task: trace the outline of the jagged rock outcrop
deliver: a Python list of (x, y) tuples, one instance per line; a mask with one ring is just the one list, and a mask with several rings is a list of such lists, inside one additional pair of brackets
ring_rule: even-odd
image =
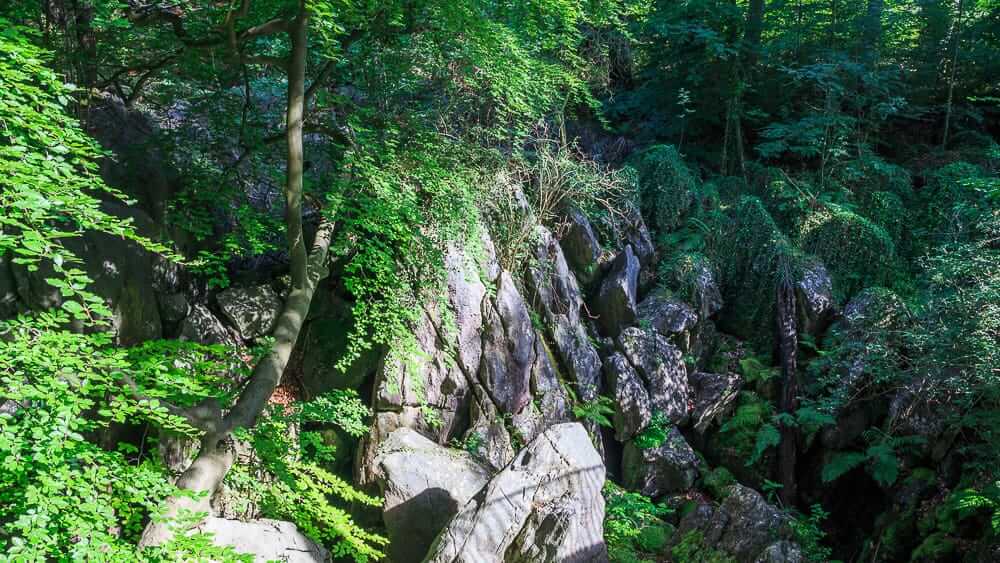
[(673, 337), (673, 341), (683, 350), (688, 351), (692, 350), (692, 334), (695, 330), (699, 320), (698, 315), (691, 306), (677, 299), (669, 297), (660, 293), (654, 293), (644, 299), (637, 307), (638, 325), (651, 328), (662, 335)]
[[(705, 546), (723, 551), (742, 563), (751, 563), (759, 561), (785, 561), (789, 563), (800, 560), (801, 556), (790, 540), (793, 534), (789, 524), (789, 517), (777, 508), (767, 503), (760, 493), (748, 487), (737, 484), (726, 488), (724, 501), (718, 506), (706, 503), (698, 505), (681, 519), (675, 538), (681, 538), (693, 531), (701, 532)], [(784, 555), (787, 559), (774, 559)]]
[(690, 331), (698, 322), (698, 316), (691, 306), (681, 301), (662, 294), (653, 294), (644, 299), (638, 306), (637, 313), (640, 323), (648, 323), (649, 327), (666, 336), (673, 334), (680, 334)]
[(637, 295), (638, 289), (639, 262), (632, 249), (631, 245), (626, 245), (613, 262), (610, 271), (601, 284), (600, 288), (594, 300), (594, 310), (598, 316), (597, 323), (603, 334), (613, 337), (617, 336), (621, 330), (634, 322), (636, 318)]
[(615, 353), (604, 359), (604, 367), (607, 385), (615, 404), (615, 411), (612, 418), (615, 430), (615, 438), (622, 442), (628, 441), (648, 425), (652, 417), (652, 407), (649, 395), (641, 379), (625, 357), (620, 353)]
[(495, 300), (484, 303), (484, 325), (482, 335), (482, 354), (479, 372), (481, 382), (499, 409), (506, 414), (519, 413), (531, 399), (530, 384), (532, 362), (535, 358), (535, 336), (527, 306), (508, 272), (502, 272), (498, 280)]
[(627, 243), (631, 245), (643, 269), (648, 269), (647, 267), (651, 265), (655, 256), (655, 248), (649, 231), (638, 209), (634, 207), (630, 207), (626, 214), (624, 228), (624, 238)]
[(832, 311), (834, 304), (832, 278), (823, 263), (815, 262), (807, 267), (796, 284), (800, 306), (800, 328), (802, 332), (813, 334), (817, 332), (824, 317)]
[[(568, 420), (570, 408), (568, 396), (560, 384), (545, 343), (532, 324), (529, 308), (512, 277), (498, 267), (489, 239), (484, 234), (485, 264), (476, 263), (462, 249), (451, 248), (446, 256), (447, 280), (447, 301), (427, 304), (413, 332), (421, 355), (411, 358), (386, 357), (375, 375), (374, 409), (377, 413), (374, 432), (362, 441), (356, 464), (357, 478), (363, 484), (371, 484), (375, 473), (374, 456), (379, 444), (396, 428), (409, 426), (442, 445), (457, 437), (481, 442), (483, 455), (494, 468), (504, 467), (514, 456), (517, 442), (530, 440), (552, 423)], [(497, 290), (490, 296), (485, 284), (492, 283)]]
[(569, 206), (564, 213), (566, 228), (559, 242), (566, 259), (577, 279), (582, 285), (588, 285), (597, 277), (602, 250), (599, 240), (588, 218), (577, 207)]
[(608, 561), (603, 536), (604, 501), (601, 492), (605, 478), (604, 466), (583, 426), (577, 423), (554, 425), (518, 453), (514, 460), (465, 505), (438, 537), (424, 561), (429, 563), (552, 562), (568, 563)]
[(736, 373), (717, 374), (697, 371), (689, 375), (688, 380), (691, 392), (693, 406), (692, 417), (693, 427), (697, 432), (702, 433), (710, 426), (713, 421), (719, 420), (726, 415), (735, 402), (742, 385), (742, 377)]
[(792, 542), (785, 540), (781, 540), (770, 545), (755, 559), (754, 563), (798, 563), (804, 560), (800, 546)]
[(591, 400), (596, 397), (600, 389), (601, 375), (601, 361), (596, 349), (589, 338), (581, 317), (582, 297), (575, 278), (570, 270), (560, 247), (550, 232), (541, 225), (535, 229), (536, 243), (531, 262), (527, 270), (526, 282), (531, 292), (530, 300), (534, 308), (538, 311), (551, 333), (556, 355), (578, 388), (577, 393), (583, 400)]
[(377, 480), (384, 500), (383, 517), (390, 543), (388, 556), (392, 562), (403, 563), (418, 561), (425, 555), (435, 538), (462, 506), (485, 486), (491, 475), (490, 470), (470, 454), (462, 451), (444, 448), (409, 428), (401, 428), (392, 432), (379, 448), (375, 461), (378, 472)]
[(657, 447), (641, 449), (631, 441), (626, 443), (622, 463), (623, 484), (628, 488), (636, 490), (647, 496), (657, 497), (670, 493), (686, 492), (692, 488), (699, 474), (699, 458), (675, 426), (668, 430), (666, 439)]
[(260, 285), (249, 287), (231, 287), (217, 294), (217, 301), (222, 315), (244, 340), (252, 340), (270, 333), (281, 311), (283, 304), (282, 300), (273, 289), (265, 285)]
[(233, 339), (223, 324), (208, 308), (201, 304), (195, 304), (180, 324), (179, 339), (206, 344), (233, 344)]
[(667, 339), (654, 330), (645, 330), (635, 327), (629, 327), (622, 331), (617, 340), (618, 347), (645, 381), (652, 405), (653, 411), (659, 411), (672, 423), (681, 424), (687, 419), (689, 412), (689, 396), (686, 370), (680, 350), (668, 342)]
[(283, 561), (289, 563), (326, 563), (332, 561), (330, 554), (326, 549), (300, 532), (293, 523), (266, 519), (244, 522), (219, 518), (209, 518), (196, 527), (196, 531), (213, 534), (212, 543), (221, 546), (230, 546), (240, 553), (253, 555), (256, 561)]

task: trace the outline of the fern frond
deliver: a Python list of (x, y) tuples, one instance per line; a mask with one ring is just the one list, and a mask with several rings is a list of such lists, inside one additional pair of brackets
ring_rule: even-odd
[(858, 452), (837, 452), (823, 468), (821, 477), (824, 483), (832, 482), (865, 462), (868, 458), (865, 454)]

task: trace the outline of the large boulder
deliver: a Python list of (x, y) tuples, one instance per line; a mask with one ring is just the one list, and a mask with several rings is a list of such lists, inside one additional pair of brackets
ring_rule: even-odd
[[(721, 505), (702, 504), (687, 513), (681, 520), (675, 537), (680, 538), (693, 531), (701, 532), (706, 546), (723, 551), (741, 563), (753, 563), (757, 561), (796, 561), (794, 545), (783, 544), (773, 547), (775, 543), (791, 540), (793, 534), (790, 525), (790, 518), (780, 510), (767, 502), (756, 490), (737, 484), (729, 487), (724, 491), (725, 498)], [(788, 559), (781, 559), (783, 553)]]
[(530, 301), (544, 320), (551, 333), (556, 355), (568, 373), (569, 378), (576, 384), (578, 395), (584, 400), (593, 400), (600, 390), (601, 374), (601, 361), (596, 349), (589, 338), (581, 317), (582, 297), (575, 277), (570, 270), (562, 251), (552, 234), (542, 226), (537, 226), (535, 232), (536, 246), (527, 271), (526, 282), (531, 292)]
[(632, 249), (631, 245), (626, 245), (624, 249), (615, 259), (607, 276), (603, 281), (594, 302), (594, 309), (598, 316), (597, 323), (603, 333), (608, 336), (614, 337), (618, 335), (622, 329), (636, 321), (636, 313), (639, 267), (639, 262)]
[(578, 422), (552, 426), (524, 448), (509, 465), (464, 506), (438, 537), (424, 561), (429, 563), (554, 562), (566, 563), (608, 561), (603, 537), (604, 501), (601, 492), (605, 478), (604, 466), (585, 429)]
[[(481, 260), (477, 260), (462, 247), (450, 247), (444, 258), (447, 272), (447, 299), (426, 302), (413, 332), (420, 353), (403, 358), (391, 353), (376, 368), (374, 399), (376, 422), (372, 433), (363, 439), (356, 460), (356, 479), (363, 485), (371, 484), (377, 471), (375, 457), (379, 444), (397, 427), (413, 428), (441, 445), (456, 439), (481, 445), (480, 452), (488, 463), (498, 469), (508, 464), (516, 452), (515, 444), (529, 441), (551, 424), (569, 419), (570, 401), (557, 376), (554, 361), (543, 340), (533, 326), (529, 309), (512, 277), (500, 269), (488, 235), (483, 234)], [(487, 290), (487, 283), (497, 289), (492, 295)]]
[(157, 298), (161, 319), (166, 323), (179, 323), (189, 314), (191, 307), (187, 297), (184, 293), (176, 292), (178, 293), (157, 294)]
[(720, 420), (730, 410), (738, 396), (742, 383), (742, 377), (736, 373), (719, 374), (697, 371), (689, 375), (688, 379), (692, 396), (693, 409), (692, 414), (693, 426), (697, 432), (702, 433), (710, 426), (713, 421)]
[(391, 561), (406, 563), (421, 560), (438, 534), (466, 502), (488, 483), (491, 474), (487, 467), (466, 452), (448, 449), (437, 444), (409, 428), (399, 428), (391, 433), (379, 447), (375, 462), (379, 470), (377, 480), (384, 499), (383, 518), (390, 543), (389, 556)]
[(347, 354), (351, 335), (355, 328), (352, 304), (325, 285), (317, 290), (310, 311), (310, 315), (299, 337), (299, 346), (302, 356), (300, 383), (307, 396), (315, 396), (336, 389), (357, 389), (372, 380), (385, 355), (384, 347), (375, 347), (361, 351), (349, 365), (338, 366)]
[[(127, 239), (99, 232), (88, 231), (79, 236), (65, 239), (64, 245), (81, 261), (81, 267), (93, 281), (87, 289), (106, 301), (112, 311), (111, 325), (119, 345), (128, 346), (162, 337), (162, 325), (155, 296), (154, 275), (155, 265), (163, 259), (148, 251), (138, 244)], [(21, 303), (34, 310), (42, 310), (60, 306), (63, 300), (59, 290), (45, 282), (46, 278), (57, 277), (51, 263), (41, 262), (35, 271), (30, 271), (26, 265), (10, 264)], [(114, 203), (104, 203), (101, 211), (132, 221), (138, 233), (149, 236), (157, 230), (151, 219), (139, 209)]]
[(388, 354), (377, 371), (375, 381), (375, 410), (397, 413), (404, 426), (408, 426), (420, 431), (442, 444), (446, 443), (463, 431), (471, 397), (470, 380), (449, 354), (449, 349), (437, 329), (437, 320), (426, 311), (418, 321), (413, 333), (422, 355)]
[(246, 522), (210, 517), (197, 527), (197, 531), (210, 533), (214, 544), (220, 546), (230, 546), (237, 552), (254, 556), (255, 561), (281, 561), (289, 563), (326, 563), (332, 561), (330, 554), (326, 549), (300, 532), (293, 523), (289, 522), (264, 519)]
[(204, 305), (196, 304), (191, 308), (189, 314), (182, 320), (180, 328), (180, 339), (205, 344), (232, 344), (233, 340), (226, 328), (218, 318)]
[(680, 424), (686, 421), (689, 413), (689, 397), (686, 368), (680, 350), (668, 342), (667, 339), (654, 330), (645, 330), (635, 327), (629, 327), (622, 331), (617, 340), (618, 347), (646, 382), (652, 405), (653, 411), (659, 411), (673, 423)]
[(559, 242), (566, 259), (579, 281), (586, 286), (597, 276), (602, 250), (599, 240), (589, 220), (578, 208), (571, 206), (564, 213), (566, 228)]
[(640, 448), (630, 441), (625, 446), (622, 463), (623, 482), (627, 488), (637, 490), (646, 496), (657, 497), (670, 493), (686, 492), (692, 488), (699, 474), (699, 458), (675, 426), (671, 427), (667, 433), (667, 437), (660, 446), (644, 449)]
[(797, 293), (801, 304), (800, 311), (801, 316), (800, 323), (802, 332), (814, 334), (820, 329), (820, 325), (825, 316), (833, 309), (834, 301), (833, 295), (832, 278), (823, 263), (815, 262), (807, 266), (796, 285)]
[(615, 438), (619, 441), (624, 442), (632, 438), (650, 423), (652, 416), (652, 408), (648, 393), (645, 388), (641, 379), (625, 357), (619, 353), (615, 353), (605, 358), (604, 366), (607, 385), (615, 401), (615, 411), (613, 415), (613, 422), (615, 430)]
[(787, 540), (782, 540), (774, 543), (769, 546), (755, 559), (754, 563), (800, 563), (804, 560), (800, 546)]
[(646, 269), (652, 263), (655, 256), (655, 247), (650, 233), (638, 209), (631, 205), (625, 217), (624, 226), (624, 238), (627, 243), (631, 245), (639, 261), (642, 268)]
[(231, 287), (218, 294), (217, 299), (220, 310), (223, 316), (237, 331), (244, 340), (251, 340), (269, 334), (272, 330), (277, 319), (281, 312), (283, 301), (271, 287), (263, 285), (249, 287)]
[(646, 298), (638, 305), (637, 314), (640, 324), (649, 326), (661, 334), (667, 336), (674, 334), (683, 334), (693, 329), (698, 322), (698, 316), (691, 306), (681, 301), (659, 293), (655, 293)]

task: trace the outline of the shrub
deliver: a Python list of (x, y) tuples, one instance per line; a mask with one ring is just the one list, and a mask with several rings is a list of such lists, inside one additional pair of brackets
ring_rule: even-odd
[(836, 295), (842, 299), (853, 295), (865, 287), (884, 285), (892, 280), (891, 274), (895, 261), (895, 245), (886, 231), (866, 218), (833, 204), (829, 204), (807, 217), (800, 229), (799, 244), (804, 251), (815, 256), (826, 265), (833, 279), (833, 288)]
[(636, 171), (642, 208), (650, 227), (655, 231), (664, 232), (672, 231), (681, 225), (692, 204), (697, 186), (696, 178), (688, 168), (675, 147), (668, 145), (656, 145), (643, 151), (631, 159), (630, 163)]

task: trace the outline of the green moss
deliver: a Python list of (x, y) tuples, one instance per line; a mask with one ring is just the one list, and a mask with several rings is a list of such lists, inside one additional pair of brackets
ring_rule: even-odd
[(636, 545), (643, 551), (651, 553), (657, 553), (662, 552), (667, 545), (670, 538), (673, 532), (673, 527), (663, 522), (662, 524), (652, 525), (643, 528), (635, 540)]
[(828, 205), (808, 216), (801, 226), (799, 234), (799, 244), (804, 251), (815, 256), (825, 264), (833, 279), (834, 294), (842, 299), (853, 295), (865, 287), (884, 285), (891, 281), (896, 252), (895, 245), (886, 230), (864, 217), (846, 209), (832, 204)]
[(640, 153), (629, 162), (636, 170), (642, 207), (650, 227), (657, 232), (665, 232), (675, 229), (681, 225), (691, 206), (697, 185), (696, 179), (682, 159), (675, 147), (667, 145), (656, 145)]
[(715, 499), (721, 501), (727, 496), (726, 492), (730, 486), (736, 483), (736, 480), (730, 471), (723, 467), (717, 467), (703, 477), (703, 486)]
[(771, 215), (760, 199), (753, 197), (744, 197), (737, 204), (713, 258), (718, 267), (721, 277), (725, 307), (720, 319), (726, 331), (751, 342), (756, 349), (772, 350), (775, 330), (761, 330), (761, 327), (772, 327), (775, 312), (776, 286), (787, 281), (794, 282), (806, 264), (806, 260), (779, 228)]
[(703, 534), (699, 531), (694, 530), (685, 534), (679, 543), (672, 548), (671, 555), (675, 563), (735, 563), (735, 559), (730, 557), (721, 551), (705, 546)]

